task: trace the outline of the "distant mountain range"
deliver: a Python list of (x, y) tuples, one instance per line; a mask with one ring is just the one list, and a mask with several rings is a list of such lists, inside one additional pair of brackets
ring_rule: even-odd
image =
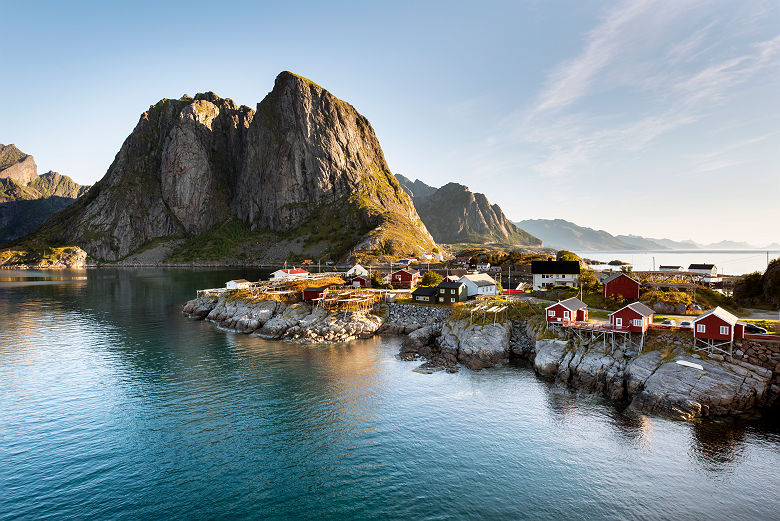
[(472, 192), (466, 186), (455, 183), (449, 183), (439, 188), (432, 187), (419, 180), (412, 181), (401, 174), (395, 174), (401, 186), (411, 196), (417, 213), (436, 242), (450, 244), (499, 244), (509, 246), (541, 246), (541, 240), (510, 222), (496, 203), (491, 205), (484, 194)]
[(613, 235), (605, 231), (580, 226), (574, 223), (560, 219), (534, 219), (515, 222), (517, 226), (540, 238), (546, 246), (570, 250), (587, 251), (630, 250), (684, 250), (693, 249), (716, 250), (755, 249), (780, 249), (780, 244), (776, 243), (764, 246), (757, 246), (742, 242), (725, 240), (710, 244), (702, 244), (691, 240), (679, 241), (664, 239), (648, 238), (636, 235)]
[(81, 186), (68, 177), (52, 171), (38, 175), (37, 166), (32, 155), (24, 153), (13, 144), (5, 145), (0, 144), (0, 244), (20, 237), (32, 231), (52, 215), (62, 210), (74, 202), (89, 189), (89, 186)]

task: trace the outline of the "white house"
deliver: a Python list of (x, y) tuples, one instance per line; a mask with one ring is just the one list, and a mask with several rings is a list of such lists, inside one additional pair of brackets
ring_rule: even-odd
[(439, 262), (443, 262), (444, 260), (444, 255), (440, 253), (438, 253), (434, 255), (434, 260), (438, 261)]
[(721, 282), (723, 278), (718, 277), (717, 268), (714, 264), (690, 264), (688, 268), (689, 272), (703, 275), (702, 281), (706, 283), (714, 283)]
[(285, 268), (276, 271), (271, 274), (271, 280), (277, 281), (282, 280), (295, 280), (304, 279), (308, 278), (309, 274), (307, 271), (299, 268)]
[(497, 282), (487, 274), (481, 273), (479, 274), (469, 274), (465, 275), (459, 279), (459, 282), (463, 282), (467, 288), (467, 297), (473, 297), (481, 295), (498, 295)]
[(580, 265), (578, 261), (532, 261), (531, 266), (531, 270), (533, 277), (533, 290), (540, 290), (554, 287), (560, 285), (575, 287), (579, 286), (580, 269)]
[(346, 276), (349, 277), (364, 276), (368, 276), (369, 274), (368, 270), (359, 264), (356, 264), (346, 272)]
[(234, 279), (236, 280), (231, 280), (226, 283), (226, 288), (229, 290), (239, 289), (243, 289), (251, 287), (251, 282), (245, 279)]
[(421, 255), (421, 259), (424, 261), (429, 261), (434, 259), (434, 256), (431, 254), (426, 253)]
[(487, 271), (489, 268), (490, 270), (491, 264), (489, 263), (479, 263), (477, 264), (476, 265), (476, 269), (479, 271)]
[(659, 271), (683, 271), (683, 270), (682, 266), (662, 265), (659, 266)]

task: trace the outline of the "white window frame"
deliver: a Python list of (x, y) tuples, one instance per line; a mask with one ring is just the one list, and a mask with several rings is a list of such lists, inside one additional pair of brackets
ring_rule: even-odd
[(566, 319), (570, 319), (570, 311), (566, 310), (564, 310), (563, 313), (563, 318)]
[(634, 322), (634, 326), (637, 327), (642, 327), (643, 323), (642, 324), (642, 319), (635, 319)]
[(618, 327), (622, 327), (622, 318), (620, 317), (615, 317), (615, 326)]
[(553, 318), (556, 314), (555, 310), (551, 309), (549, 310), (548, 311), (548, 316), (553, 316)]
[(450, 301), (452, 303), (454, 303), (455, 302), (455, 298), (451, 298)]
[(730, 326), (720, 326), (720, 334), (723, 335), (729, 335), (730, 333)]
[(704, 324), (697, 324), (696, 327), (696, 332), (699, 333), (706, 333), (706, 325)]

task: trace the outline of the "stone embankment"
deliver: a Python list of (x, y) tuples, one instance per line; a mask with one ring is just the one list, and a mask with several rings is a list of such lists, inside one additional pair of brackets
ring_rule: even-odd
[(263, 301), (251, 302), (231, 297), (228, 292), (218, 298), (202, 297), (194, 299), (186, 303), (182, 312), (190, 318), (210, 321), (227, 330), (259, 336), (268, 339), (284, 339), (307, 343), (343, 342), (359, 338), (368, 338), (378, 330), (382, 323), (382, 319), (374, 314), (343, 312), (334, 313), (303, 303), (287, 304), (275, 301)]

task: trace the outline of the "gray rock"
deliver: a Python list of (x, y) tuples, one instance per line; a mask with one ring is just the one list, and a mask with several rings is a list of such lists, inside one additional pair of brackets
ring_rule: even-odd
[(534, 370), (539, 374), (544, 375), (556, 375), (568, 343), (567, 341), (559, 340), (546, 339), (536, 341), (535, 348)]

